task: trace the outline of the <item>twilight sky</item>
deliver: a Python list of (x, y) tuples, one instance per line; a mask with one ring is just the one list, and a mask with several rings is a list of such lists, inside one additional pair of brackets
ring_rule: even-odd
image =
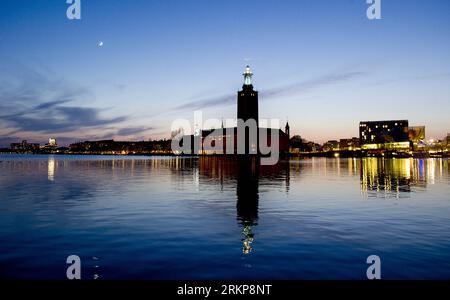
[(250, 64), (254, 73), (254, 86), (260, 93), (260, 118), (279, 118), (283, 124), (289, 119), (293, 133), (318, 142), (358, 135), (358, 123), (362, 120), (408, 119), (411, 125), (426, 125), (428, 138), (443, 138), (450, 130), (450, 0), (382, 0), (382, 20), (369, 21), (366, 16), (366, 0), (127, 0), (82, 0), (82, 20), (67, 20), (65, 0), (2, 0), (0, 12), (0, 147), (21, 139), (44, 143), (51, 135), (64, 145), (73, 141), (112, 138), (119, 140), (140, 140), (170, 136), (171, 123), (178, 118), (193, 119), (193, 110), (202, 110), (205, 118), (236, 118), (236, 91), (242, 87), (244, 66)]

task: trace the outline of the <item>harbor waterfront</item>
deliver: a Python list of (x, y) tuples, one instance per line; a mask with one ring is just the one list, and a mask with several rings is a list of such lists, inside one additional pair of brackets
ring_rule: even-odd
[(284, 159), (274, 166), (261, 166), (256, 158), (241, 159), (234, 157), (81, 156), (73, 155), (14, 155), (2, 154), (0, 161), (0, 278), (17, 279), (66, 279), (67, 256), (78, 255), (81, 259), (81, 279), (356, 279), (366, 280), (367, 256), (378, 255), (381, 260), (382, 279), (450, 279), (450, 160), (443, 158), (414, 159), (386, 158), (298, 158)]

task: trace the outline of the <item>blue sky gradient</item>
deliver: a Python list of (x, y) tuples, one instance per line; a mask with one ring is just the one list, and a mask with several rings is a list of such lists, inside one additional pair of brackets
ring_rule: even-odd
[[(50, 136), (55, 136), (63, 143), (89, 139), (114, 138), (118, 140), (170, 137), (171, 122), (178, 118), (193, 119), (193, 110), (202, 109), (205, 118), (236, 118), (236, 92), (242, 85), (242, 73), (246, 64), (250, 64), (254, 73), (254, 85), (260, 92), (260, 118), (278, 118), (284, 123), (288, 117), (293, 133), (318, 142), (358, 135), (358, 122), (363, 120), (408, 119), (412, 125), (426, 125), (428, 138), (443, 138), (450, 129), (450, 0), (382, 0), (382, 20), (369, 21), (366, 16), (367, 5), (365, 0), (320, 0), (310, 1), (288, 0), (237, 0), (217, 1), (195, 0), (82, 0), (82, 20), (67, 20), (65, 0), (1, 0), (0, 16), (0, 146), (21, 139), (43, 142)], [(103, 41), (104, 45), (98, 48), (98, 41)]]

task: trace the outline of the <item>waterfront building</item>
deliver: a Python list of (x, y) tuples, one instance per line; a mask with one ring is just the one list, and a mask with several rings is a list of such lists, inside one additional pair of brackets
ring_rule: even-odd
[(340, 139), (339, 144), (339, 150), (342, 151), (355, 151), (360, 149), (360, 143), (359, 138), (355, 137), (354, 137), (350, 139)]
[(409, 124), (408, 120), (394, 120), (390, 121), (368, 121), (360, 122), (359, 128), (361, 149), (364, 150), (384, 150), (393, 151), (391, 150), (409, 151), (410, 147), (409, 132)]
[(323, 146), (322, 149), (324, 152), (335, 151), (339, 151), (339, 142), (336, 140), (329, 140), (331, 141), (327, 141)]
[(244, 79), (244, 83), (241, 90), (237, 93), (237, 120), (244, 122), (256, 122), (256, 132), (250, 132), (250, 128), (244, 124), (238, 123), (237, 127), (226, 128), (222, 125), (221, 129), (199, 129), (192, 135), (184, 136), (180, 142), (180, 146), (189, 141), (191, 145), (190, 153), (183, 153), (183, 154), (206, 155), (233, 155), (238, 154), (238, 144), (239, 132), (245, 133), (245, 151), (245, 155), (260, 155), (260, 139), (269, 149), (275, 141), (278, 142), (280, 153), (289, 153), (289, 144), (290, 126), (286, 122), (285, 132), (278, 128), (265, 128), (259, 126), (259, 105), (258, 92), (254, 88), (252, 79), (253, 73), (248, 65), (243, 73)]
[(445, 148), (447, 152), (450, 151), (450, 133), (448, 134), (447, 135), (447, 136), (445, 140), (445, 146), (446, 146)]
[(56, 138), (49, 138), (49, 139), (48, 143), (44, 145), (41, 149), (44, 151), (49, 152), (55, 152), (58, 147), (57, 143)]
[(410, 126), (408, 136), (412, 146), (413, 150), (421, 150), (425, 148), (426, 144), (425, 139), (426, 141), (426, 137), (425, 126)]
[(20, 143), (12, 143), (10, 146), (11, 150), (18, 151), (32, 152), (37, 151), (40, 149), (40, 145), (36, 143), (28, 143), (27, 140), (24, 140)]
[(117, 154), (121, 155), (136, 154), (167, 154), (171, 153), (171, 143), (169, 140), (153, 141), (133, 141), (129, 142), (125, 141), (103, 140), (98, 141), (90, 141), (80, 142), (74, 143), (69, 146), (69, 152), (74, 153), (108, 154)]
[(58, 145), (57, 146), (57, 142), (56, 138), (49, 138), (49, 141), (47, 145), (51, 147), (57, 147)]

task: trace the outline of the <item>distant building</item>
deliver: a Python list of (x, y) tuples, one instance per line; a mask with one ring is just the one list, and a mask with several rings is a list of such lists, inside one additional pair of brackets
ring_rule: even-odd
[(426, 138), (425, 126), (410, 126), (409, 129), (409, 140), (415, 143), (418, 143), (425, 140)]
[(350, 139), (340, 139), (339, 144), (339, 150), (342, 151), (355, 151), (360, 149), (360, 143), (359, 138), (355, 137), (354, 137)]
[(308, 142), (304, 144), (306, 147), (307, 151), (314, 152), (320, 151), (321, 147), (320, 144), (310, 141), (311, 142)]
[(111, 140), (103, 140), (99, 141), (89, 141), (74, 143), (69, 146), (69, 151), (72, 153), (80, 153), (103, 154), (117, 154), (121, 155), (136, 154), (167, 154), (171, 153), (171, 144), (170, 140), (154, 141), (125, 142)]
[(417, 151), (424, 151), (426, 147), (426, 137), (425, 126), (410, 126), (409, 129), (409, 137), (410, 143), (412, 150)]
[(392, 121), (370, 121), (360, 122), (359, 130), (360, 134), (360, 142), (362, 150), (410, 150), (409, 129), (409, 124), (408, 120), (394, 120)]
[(338, 151), (339, 149), (339, 142), (336, 140), (329, 140), (331, 141), (327, 141), (322, 147), (324, 152), (334, 151)]
[(51, 147), (55, 147), (59, 146), (57, 144), (56, 138), (49, 138), (49, 141), (47, 145)]
[(51, 152), (51, 153), (55, 152), (58, 147), (57, 142), (55, 138), (49, 138), (49, 139), (48, 143), (43, 146), (42, 149), (45, 152)]
[(290, 150), (289, 148), (290, 153), (301, 153), (299, 152), (303, 151), (303, 141), (302, 137), (298, 135), (294, 135), (293, 137), (289, 139), (289, 144)]
[(27, 140), (24, 140), (20, 143), (13, 143), (10, 145), (11, 149), (11, 150), (28, 152), (32, 152), (37, 151), (40, 149), (40, 145), (36, 143), (28, 143)]

